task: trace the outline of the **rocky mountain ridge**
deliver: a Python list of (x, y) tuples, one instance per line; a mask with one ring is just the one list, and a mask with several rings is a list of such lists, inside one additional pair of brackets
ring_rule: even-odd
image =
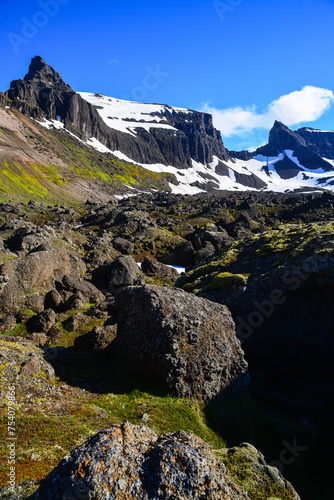
[[(243, 152), (228, 152), (223, 143), (220, 132), (215, 129), (210, 115), (200, 112), (163, 105), (137, 103), (104, 96), (100, 94), (78, 93), (65, 83), (59, 74), (37, 55), (32, 60), (27, 74), (23, 80), (14, 80), (9, 89), (1, 98), (2, 103), (33, 118), (52, 131), (62, 129), (102, 153), (107, 157), (114, 157), (140, 166), (151, 172), (174, 175), (175, 182), (169, 181), (169, 189), (178, 194), (195, 194), (202, 191), (225, 190), (269, 190), (281, 192), (302, 189), (334, 189), (333, 164), (320, 156), (321, 146), (312, 148), (317, 141), (309, 137), (310, 133), (304, 130), (300, 133), (291, 131), (282, 124), (276, 122), (270, 134), (268, 145), (258, 149), (255, 153)], [(331, 153), (331, 134), (319, 135), (326, 154)]]
[[(148, 136), (141, 128), (141, 123), (137, 125), (138, 129), (136, 135), (124, 134), (107, 126), (98, 113), (98, 109), (71, 89), (62, 79), (59, 74), (37, 55), (32, 60), (27, 74), (23, 80), (15, 80), (11, 82), (10, 89), (4, 94), (14, 102), (16, 108), (36, 119), (60, 120), (64, 126), (80, 137), (86, 139), (94, 137), (112, 151), (121, 151), (135, 162), (152, 164), (157, 163), (184, 168), (190, 167), (193, 160), (203, 163), (210, 163), (213, 159), (213, 155), (218, 155), (223, 159), (230, 158), (223, 144), (220, 133), (213, 127), (211, 115), (193, 111), (183, 110), (177, 111), (170, 107), (166, 107), (164, 119), (174, 130), (154, 129), (154, 133)], [(191, 113), (191, 120), (184, 120), (184, 114)], [(179, 132), (174, 134), (175, 128)]]

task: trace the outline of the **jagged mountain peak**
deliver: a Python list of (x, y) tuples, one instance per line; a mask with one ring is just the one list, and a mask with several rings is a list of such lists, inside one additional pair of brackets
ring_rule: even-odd
[(306, 146), (305, 140), (297, 133), (292, 131), (286, 125), (276, 120), (269, 134), (269, 145), (275, 146), (279, 150), (277, 151), (282, 151), (286, 149), (295, 149), (296, 146)]
[(70, 89), (70, 87), (65, 83), (60, 75), (49, 65), (45, 62), (43, 58), (39, 56), (34, 56), (31, 61), (28, 72), (24, 78), (24, 82), (37, 83), (41, 82), (47, 85), (57, 85), (64, 86)]

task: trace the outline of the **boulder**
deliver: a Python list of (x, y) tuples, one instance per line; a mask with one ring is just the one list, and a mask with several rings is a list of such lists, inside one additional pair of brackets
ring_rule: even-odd
[[(0, 383), (1, 387), (9, 387), (11, 384), (16, 386), (17, 398), (21, 404), (28, 403), (30, 406), (34, 397), (50, 398), (55, 391), (57, 390), (54, 383), (55, 379), (55, 369), (44, 359), (44, 351), (32, 341), (18, 337), (3, 337), (0, 341)], [(7, 392), (4, 390), (0, 392), (0, 405), (7, 405)]]
[(64, 310), (68, 311), (69, 310), (76, 309), (80, 309), (82, 308), (84, 303), (85, 303), (85, 297), (81, 292), (77, 292), (73, 294), (72, 294), (64, 304)]
[(179, 275), (176, 269), (175, 269), (164, 264), (160, 262), (154, 261), (154, 260), (147, 257), (145, 257), (145, 258), (141, 265), (141, 268), (144, 273), (149, 276), (164, 276), (177, 278)]
[(36, 227), (31, 224), (28, 224), (16, 230), (14, 234), (10, 240), (8, 240), (8, 246), (13, 250), (18, 252), (22, 251), (27, 252), (32, 252), (42, 245), (49, 245), (55, 236), (54, 230), (50, 227), (46, 226), (42, 226)]
[(109, 267), (109, 276), (108, 289), (114, 293), (127, 286), (144, 284), (143, 274), (135, 260), (130, 256), (120, 256), (111, 263)]
[(45, 308), (48, 309), (50, 308), (57, 312), (61, 308), (62, 302), (62, 298), (60, 294), (57, 290), (51, 290), (51, 291), (47, 293), (44, 300)]
[(195, 258), (195, 263), (198, 264), (210, 257), (214, 254), (214, 249), (213, 249), (209, 247), (205, 247), (197, 252)]
[(18, 303), (23, 307), (27, 303), (32, 291), (51, 290), (55, 288), (55, 281), (61, 281), (64, 276), (69, 274), (74, 277), (79, 277), (86, 269), (85, 265), (80, 258), (64, 249), (51, 249), (35, 252), (23, 257), (5, 263), (0, 266), (0, 314), (16, 314), (19, 308)]
[[(300, 500), (300, 497), (290, 482), (285, 479), (277, 467), (271, 465), (266, 462), (263, 455), (255, 447), (248, 443), (243, 443), (239, 446), (217, 451), (216, 454), (231, 470), (236, 470), (238, 477), (238, 484), (248, 493), (251, 498), (264, 498), (263, 494), (265, 494), (266, 486), (270, 488), (270, 491), (274, 490), (276, 493), (275, 497), (271, 497), (267, 500), (276, 500), (276, 494), (278, 498), (290, 498), (294, 500)], [(267, 498), (267, 494), (264, 496)]]
[(193, 397), (206, 402), (210, 402), (217, 398), (226, 398), (245, 392), (249, 381), (246, 362), (239, 341), (236, 336), (234, 323), (227, 307), (187, 293), (179, 289), (153, 286), (127, 287), (116, 296), (118, 329), (114, 347), (117, 357), (122, 363), (126, 371), (136, 374), (140, 373), (160, 383), (179, 397)]
[(234, 481), (223, 463), (214, 456), (209, 446), (199, 438), (189, 433), (181, 431), (159, 437), (147, 427), (133, 425), (126, 423), (122, 425), (115, 425), (100, 432), (87, 440), (84, 444), (67, 455), (53, 471), (42, 481), (36, 493), (32, 496), (32, 500), (53, 500), (57, 498), (85, 498), (98, 499), (107, 498), (120, 500), (133, 499), (150, 500), (154, 499), (167, 500), (177, 499), (238, 500), (249, 500), (249, 498)]
[(90, 319), (88, 317), (83, 314), (79, 313), (78, 313), (74, 315), (67, 321), (66, 322), (64, 326), (65, 330), (69, 332), (74, 332), (76, 331), (83, 326), (89, 323)]
[(117, 250), (123, 254), (128, 255), (129, 255), (134, 252), (134, 244), (130, 241), (126, 239), (119, 237), (113, 241), (113, 247)]
[(54, 324), (56, 320), (56, 316), (55, 312), (51, 309), (47, 309), (39, 314), (30, 318), (26, 324), (27, 331), (30, 333), (36, 332), (37, 333), (47, 333)]
[(104, 295), (91, 283), (87, 281), (78, 278), (78, 277), (70, 275), (63, 276), (62, 284), (64, 289), (71, 292), (75, 293), (80, 292), (85, 298), (86, 302), (90, 302), (92, 303), (99, 302), (104, 300)]
[(161, 260), (164, 264), (173, 265), (184, 267), (188, 267), (188, 266), (192, 265), (194, 258), (194, 248), (190, 241), (186, 241), (178, 246), (162, 258)]
[(116, 337), (117, 331), (117, 325), (108, 325), (103, 327), (96, 327), (91, 331), (83, 335), (76, 338), (74, 344), (77, 351), (85, 353), (100, 353), (106, 349)]
[(30, 296), (26, 297), (26, 307), (36, 313), (41, 313), (44, 309), (44, 294), (41, 292), (38, 292), (34, 293)]
[(16, 319), (14, 316), (10, 315), (9, 315), (4, 318), (0, 320), (0, 334), (10, 331), (14, 329), (16, 324)]
[(47, 344), (48, 346), (54, 344), (60, 339), (62, 335), (62, 331), (54, 325), (51, 328), (47, 333)]

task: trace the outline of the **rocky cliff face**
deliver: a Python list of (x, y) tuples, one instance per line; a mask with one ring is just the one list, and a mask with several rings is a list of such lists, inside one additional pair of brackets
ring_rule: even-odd
[(323, 131), (310, 128), (301, 128), (296, 131), (296, 134), (304, 140), (307, 147), (322, 157), (330, 159), (334, 159), (334, 131)]
[[(59, 74), (40, 57), (36, 56), (32, 60), (27, 75), (22, 79), (11, 82), (10, 88), (5, 95), (13, 101), (13, 106), (23, 113), (37, 119), (60, 120), (74, 133), (84, 139), (94, 137), (112, 151), (120, 151), (135, 162), (150, 164), (160, 163), (181, 168), (192, 167), (192, 160), (205, 164), (211, 162), (214, 154), (227, 161), (229, 156), (223, 144), (220, 133), (213, 126), (211, 115), (198, 112), (194, 112), (186, 113), (170, 108), (163, 114), (164, 122), (170, 125), (169, 129), (156, 127), (145, 130), (138, 121), (136, 134), (125, 133), (107, 126), (99, 114), (97, 108), (74, 91), (63, 80)], [(152, 121), (156, 118), (152, 113)]]
[[(276, 121), (270, 132), (268, 145), (262, 147), (257, 149), (254, 155), (260, 154), (264, 156), (277, 156), (278, 153), (282, 153), (287, 150), (293, 151), (300, 164), (309, 169), (314, 170), (321, 168), (325, 171), (332, 171), (334, 168), (331, 164), (325, 161), (320, 154), (314, 151), (314, 150), (298, 132), (294, 132), (280, 122)], [(291, 170), (292, 166), (288, 160), (289, 165), (285, 164), (280, 165), (281, 170)], [(297, 175), (299, 170), (294, 164), (294, 171), (292, 176)]]

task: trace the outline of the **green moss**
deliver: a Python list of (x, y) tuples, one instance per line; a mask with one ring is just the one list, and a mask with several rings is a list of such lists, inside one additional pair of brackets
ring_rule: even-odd
[(24, 337), (28, 335), (28, 333), (25, 324), (19, 323), (17, 323), (14, 328), (14, 329), (4, 333), (4, 335), (9, 336), (17, 336)]
[(178, 431), (180, 429), (193, 433), (200, 437), (213, 446), (222, 446), (223, 440), (220, 436), (210, 429), (204, 411), (204, 406), (192, 400), (178, 399), (171, 396), (159, 397), (148, 393), (135, 390), (129, 394), (108, 394), (95, 401), (94, 404), (104, 409), (111, 416), (115, 423), (119, 423), (127, 420), (134, 424), (142, 424), (142, 416), (145, 414), (149, 415), (149, 420), (147, 425), (159, 434)]
[[(61, 415), (50, 415), (36, 409), (30, 411), (28, 415), (22, 414), (17, 408), (16, 427), (16, 434), (19, 451), (16, 464), (16, 480), (18, 484), (30, 479), (38, 481), (45, 477), (59, 462), (67, 452), (83, 443), (87, 438), (111, 422), (107, 415), (103, 415), (94, 408), (79, 405), (75, 407), (70, 407)], [(0, 483), (5, 484), (7, 471), (6, 449), (6, 443), (3, 439), (3, 444), (0, 448), (1, 452), (0, 467)], [(7, 435), (6, 421), (4, 418), (0, 424), (0, 431), (3, 436)]]
[(234, 274), (226, 272), (218, 274), (213, 278), (208, 286), (208, 290), (212, 291), (216, 291), (229, 290), (232, 288), (238, 289), (242, 286), (244, 286), (248, 283), (249, 275)]
[(278, 498), (281, 500), (294, 500), (294, 495), (286, 488), (280, 484), (272, 480), (266, 473), (259, 463), (256, 452), (250, 447), (242, 447), (226, 450), (215, 450), (216, 456), (222, 460), (230, 472), (235, 481), (247, 492), (251, 500), (267, 500), (270, 498)]

